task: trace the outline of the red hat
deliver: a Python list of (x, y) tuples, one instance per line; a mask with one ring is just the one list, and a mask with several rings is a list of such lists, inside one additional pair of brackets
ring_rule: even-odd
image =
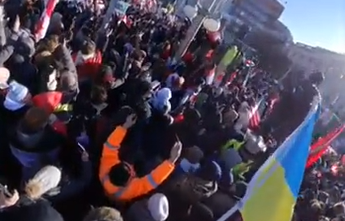
[(35, 96), (34, 96), (32, 100), (34, 105), (38, 107), (44, 108), (47, 112), (49, 114), (53, 113), (56, 108), (60, 103), (61, 105), (62, 98), (62, 94), (61, 92), (53, 91), (51, 92), (47, 92), (39, 94)]

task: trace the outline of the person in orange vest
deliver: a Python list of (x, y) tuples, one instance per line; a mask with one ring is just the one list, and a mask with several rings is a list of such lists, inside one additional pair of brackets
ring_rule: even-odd
[(106, 195), (109, 199), (120, 202), (127, 202), (146, 194), (153, 190), (168, 178), (175, 168), (175, 164), (181, 153), (182, 146), (180, 142), (175, 143), (175, 144), (171, 150), (169, 159), (164, 161), (150, 173), (143, 177), (137, 177), (133, 166), (127, 162), (121, 161), (119, 157), (120, 145), (126, 135), (128, 129), (134, 125), (136, 121), (136, 114), (131, 114), (127, 116), (124, 124), (115, 128), (106, 141), (103, 146), (103, 148), (99, 172), (99, 177)]

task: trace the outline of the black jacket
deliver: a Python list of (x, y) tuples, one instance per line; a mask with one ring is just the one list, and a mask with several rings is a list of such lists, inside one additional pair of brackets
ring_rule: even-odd
[(0, 212), (0, 220), (7, 221), (7, 220), (12, 221), (25, 221), (29, 220), (42, 221), (63, 221), (63, 218), (60, 213), (55, 210), (50, 204), (48, 201), (44, 200), (33, 201), (26, 198), (22, 199), (21, 198), (17, 204), (17, 205), (7, 208)]

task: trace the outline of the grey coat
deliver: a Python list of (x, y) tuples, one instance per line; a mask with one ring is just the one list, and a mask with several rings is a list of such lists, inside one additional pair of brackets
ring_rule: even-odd
[[(1, 46), (0, 47), (0, 66), (3, 66), (6, 61), (12, 56), (15, 50), (17, 41), (19, 36), (16, 33), (12, 32), (10, 36), (7, 40), (5, 44)], [(1, 36), (0, 38), (6, 38), (6, 36)]]
[(76, 93), (78, 92), (78, 78), (75, 64), (74, 63), (71, 54), (69, 50), (66, 46), (62, 45), (59, 45), (53, 53), (56, 62), (58, 67), (57, 70), (58, 71), (60, 75), (60, 79), (67, 78), (67, 80), (64, 80), (60, 81), (60, 83), (59, 87), (61, 91)]

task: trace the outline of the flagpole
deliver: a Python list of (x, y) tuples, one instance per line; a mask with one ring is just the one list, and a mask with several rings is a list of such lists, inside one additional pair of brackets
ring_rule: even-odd
[(238, 202), (235, 206), (234, 206), (229, 210), (222, 216), (216, 221), (227, 221), (229, 217), (231, 217), (236, 211), (240, 209), (239, 204)]
[(117, 4), (118, 0), (111, 0), (109, 3), (106, 13), (103, 18), (102, 23), (98, 32), (101, 33), (105, 33), (107, 28), (108, 24), (110, 21), (112, 17)]
[(187, 31), (186, 36), (181, 43), (174, 57), (176, 61), (180, 61), (182, 57), (186, 52), (189, 46), (195, 37), (202, 25), (207, 16), (211, 15), (215, 13), (217, 8), (221, 8), (219, 7), (226, 1), (224, 0), (206, 0), (204, 5), (201, 5), (200, 10), (201, 8), (201, 13), (199, 9), (199, 11), (196, 17), (192, 20), (192, 24), (191, 25)]
[[(186, 36), (185, 40), (184, 38), (183, 40), (179, 46), (179, 47), (175, 55), (176, 62), (177, 61), (179, 61), (186, 52), (189, 46), (195, 37), (202, 25), (206, 17), (206, 15), (202, 15), (198, 14), (196, 18), (194, 18), (190, 27), (187, 31)], [(215, 0), (212, 1), (215, 2)]]

